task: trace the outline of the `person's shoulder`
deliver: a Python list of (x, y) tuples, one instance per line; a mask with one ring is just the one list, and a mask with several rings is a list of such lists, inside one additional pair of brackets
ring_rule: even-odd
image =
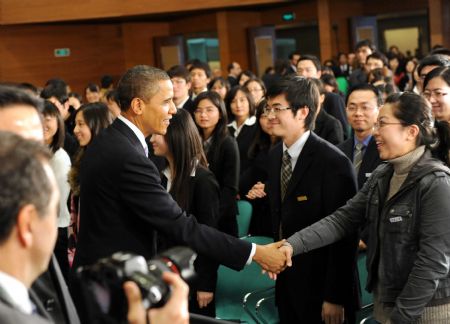
[(310, 138), (311, 144), (315, 147), (316, 151), (320, 157), (329, 160), (335, 160), (335, 159), (339, 160), (341, 159), (348, 160), (348, 159), (344, 153), (334, 145), (327, 141), (321, 138), (316, 134), (312, 132), (311, 133)]
[(36, 324), (51, 324), (52, 322), (40, 316), (27, 314), (21, 312), (0, 301), (0, 322), (3, 324), (31, 323)]

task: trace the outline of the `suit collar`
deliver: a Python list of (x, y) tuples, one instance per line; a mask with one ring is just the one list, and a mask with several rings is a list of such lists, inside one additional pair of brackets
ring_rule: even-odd
[(117, 130), (125, 136), (138, 151), (147, 156), (144, 148), (143, 145), (136, 134), (133, 131), (125, 122), (118, 118), (116, 118), (112, 124), (111, 127)]
[(144, 152), (147, 152), (146, 156), (147, 154), (148, 156), (148, 148), (147, 144), (145, 140), (145, 136), (144, 135), (138, 127), (130, 121), (124, 117), (120, 115), (119, 115), (117, 119), (121, 120), (125, 125), (131, 129), (136, 136), (140, 142), (144, 150)]

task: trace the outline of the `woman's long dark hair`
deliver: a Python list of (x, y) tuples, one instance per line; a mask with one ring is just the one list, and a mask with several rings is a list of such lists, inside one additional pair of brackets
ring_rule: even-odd
[(207, 168), (207, 162), (204, 152), (201, 138), (194, 121), (189, 113), (183, 109), (179, 109), (172, 118), (166, 134), (164, 137), (173, 160), (174, 166), (172, 177), (173, 181), (171, 187), (170, 192), (179, 205), (185, 210), (189, 210), (189, 188), (188, 184), (192, 173), (198, 166)]
[(231, 104), (234, 99), (239, 91), (243, 92), (245, 95), (248, 101), (249, 107), (249, 116), (251, 116), (255, 115), (255, 104), (253, 98), (253, 97), (246, 87), (238, 85), (236, 85), (228, 92), (226, 97), (225, 100), (226, 109), (231, 121), (235, 119), (233, 114), (232, 113), (231, 108)]
[[(223, 101), (218, 93), (210, 91), (206, 91), (208, 92), (203, 92), (198, 95), (194, 101), (193, 106), (194, 112), (198, 107), (199, 103), (203, 100), (208, 100), (218, 109), (219, 113), (219, 120), (216, 126), (213, 131), (212, 135), (212, 145), (217, 146), (229, 135), (227, 126), (228, 122), (228, 117), (224, 102)], [(203, 130), (197, 125), (198, 131), (199, 129), (200, 134), (203, 134)]]
[(412, 125), (417, 125), (419, 129), (419, 134), (417, 140), (417, 145), (424, 145), (431, 150), (433, 156), (443, 161), (446, 165), (450, 166), (449, 148), (450, 150), (450, 125), (445, 121), (433, 121), (430, 103), (423, 97), (412, 92), (406, 92), (402, 93), (395, 93), (391, 95), (386, 99), (385, 104), (391, 104), (394, 106), (393, 113), (396, 118), (405, 126)]
[(57, 124), (57, 130), (55, 134), (52, 139), (52, 141), (49, 146), (53, 154), (57, 151), (64, 145), (65, 131), (65, 124), (60, 112), (56, 106), (52, 102), (45, 100), (43, 112), (42, 112), (44, 117), (48, 117), (48, 116), (56, 118)]
[(100, 132), (102, 130), (107, 127), (111, 124), (111, 119), (108, 108), (105, 103), (99, 102), (82, 105), (78, 110), (75, 115), (75, 119), (78, 114), (82, 113), (86, 124), (90, 130), (91, 134), (91, 138), (89, 143), (85, 146), (79, 148), (75, 156), (73, 165), (69, 173), (69, 183), (72, 190), (74, 194), (79, 195), (79, 178), (78, 180), (80, 164), (86, 148), (92, 141)]

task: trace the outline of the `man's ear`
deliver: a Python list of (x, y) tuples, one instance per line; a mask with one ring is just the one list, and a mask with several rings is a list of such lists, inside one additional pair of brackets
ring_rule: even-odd
[(298, 120), (305, 120), (308, 115), (309, 115), (310, 111), (310, 109), (306, 106), (300, 108), (296, 110), (295, 118)]
[(144, 103), (142, 99), (138, 98), (133, 98), (130, 105), (130, 110), (136, 115), (142, 115), (144, 111)]
[(22, 207), (18, 212), (16, 225), (18, 238), (20, 242), (24, 247), (28, 247), (32, 245), (33, 241), (33, 224), (39, 216), (35, 206), (31, 204), (29, 204)]

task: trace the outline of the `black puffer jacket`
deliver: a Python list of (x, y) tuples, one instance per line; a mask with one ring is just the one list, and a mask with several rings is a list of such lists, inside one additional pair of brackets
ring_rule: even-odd
[[(393, 171), (392, 164), (382, 164), (377, 168), (361, 190), (344, 206), (338, 209), (335, 213), (290, 237), (287, 241), (294, 247), (294, 254), (302, 253), (332, 243), (366, 225), (369, 232), (367, 265), (368, 273), (367, 289), (371, 291), (378, 280), (381, 287), (380, 298), (383, 303), (392, 303), (394, 307), (391, 317), (391, 323), (410, 323), (419, 318), (423, 312), (425, 306), (436, 305), (450, 302), (450, 170), (439, 161), (431, 157), (430, 151), (426, 152), (413, 167), (399, 191), (387, 201), (385, 201)], [(378, 271), (380, 252), (381, 251), (383, 267)], [(382, 232), (380, 236), (380, 225)]]

